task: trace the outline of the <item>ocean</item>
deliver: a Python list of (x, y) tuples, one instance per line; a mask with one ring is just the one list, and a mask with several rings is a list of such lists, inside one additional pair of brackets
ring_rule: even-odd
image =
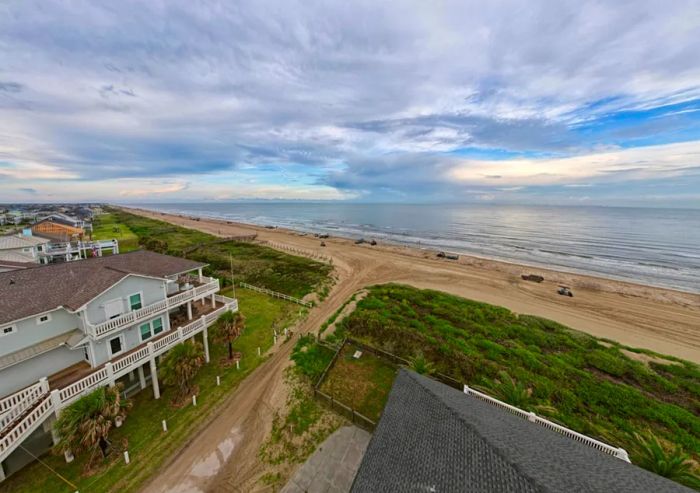
[(700, 210), (672, 209), (554, 206), (419, 204), (367, 204), (332, 202), (218, 202), (214, 203), (195, 203), (131, 204), (139, 207), (164, 212), (221, 219), (266, 226), (271, 225), (309, 232), (417, 246), (518, 263), (678, 289), (696, 293), (700, 292)]

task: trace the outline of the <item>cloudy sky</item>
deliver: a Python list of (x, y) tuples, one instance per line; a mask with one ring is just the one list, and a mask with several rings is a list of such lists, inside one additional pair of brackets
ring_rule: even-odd
[(595, 204), (700, 207), (700, 11), (697, 0), (534, 1), (336, 2), (295, 1), (203, 2), (192, 0), (135, 2), (6, 0), (0, 4), (0, 202), (73, 201), (164, 202), (261, 198)]

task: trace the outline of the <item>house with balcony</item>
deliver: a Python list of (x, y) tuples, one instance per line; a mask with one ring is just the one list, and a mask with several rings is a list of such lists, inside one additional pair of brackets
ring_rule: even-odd
[(51, 241), (49, 239), (32, 235), (30, 230), (22, 234), (0, 236), (0, 260), (15, 262), (34, 263), (47, 263), (48, 259), (44, 256)]
[(151, 385), (155, 399), (161, 397), (157, 373), (159, 357), (175, 345), (193, 337), (201, 338), (205, 349), (205, 360), (209, 362), (208, 329), (223, 312), (237, 310), (237, 300), (218, 295), (220, 281), (202, 275), (206, 264), (146, 251), (137, 252), (0, 272), (0, 480), (32, 461), (25, 449), (37, 455), (49, 449), (55, 441), (51, 425), (64, 407), (97, 388), (123, 381), (127, 391), (137, 391)]

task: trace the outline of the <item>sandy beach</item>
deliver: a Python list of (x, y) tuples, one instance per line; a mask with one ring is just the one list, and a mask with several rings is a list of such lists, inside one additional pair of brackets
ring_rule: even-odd
[[(397, 282), (449, 292), (460, 296), (507, 307), (516, 312), (543, 316), (596, 336), (608, 338), (633, 347), (645, 348), (700, 363), (700, 295), (592, 277), (570, 274), (463, 256), (457, 261), (438, 259), (435, 252), (389, 245), (356, 245), (352, 240), (331, 237), (323, 240), (327, 246), (321, 247), (319, 238), (288, 230), (275, 229), (202, 218), (198, 219), (128, 208), (131, 212), (220, 236), (257, 234), (257, 241), (266, 242), (270, 247), (331, 258), (335, 269), (336, 282), (328, 297), (314, 308), (295, 330), (299, 333), (313, 332), (357, 290), (372, 284)], [(258, 458), (258, 450), (270, 430), (275, 410), (284, 408), (288, 389), (283, 381), (284, 370), (290, 363), (291, 344), (273, 349), (268, 360), (257, 368), (227, 399), (223, 406), (164, 467), (143, 490), (150, 493), (203, 491), (211, 492), (250, 491), (260, 490), (259, 478), (267, 471)], [(538, 273), (546, 278), (541, 284), (520, 280), (522, 273)], [(557, 295), (556, 290), (560, 283), (570, 286), (576, 295), (572, 298)], [(221, 447), (235, 438), (235, 447), (231, 455), (222, 456)], [(648, 358), (629, 353), (633, 357)]]
[[(337, 291), (351, 285), (350, 292), (376, 283), (399, 282), (419, 287), (441, 290), (472, 299), (506, 307), (516, 312), (542, 316), (596, 336), (608, 338), (633, 347), (640, 347), (700, 363), (700, 295), (589, 276), (554, 271), (462, 255), (458, 261), (438, 259), (435, 251), (392, 245), (356, 245), (352, 240), (335, 237), (324, 239), (325, 247), (320, 246), (321, 240), (310, 235), (279, 228), (275, 229), (206, 218), (197, 219), (137, 209), (128, 209), (133, 212), (221, 236), (257, 234), (259, 241), (270, 242), (270, 246), (294, 248), (332, 258), (338, 275)], [(520, 275), (528, 273), (540, 274), (546, 278), (542, 284), (521, 280)], [(574, 293), (573, 299), (558, 295), (556, 291), (559, 284), (570, 286)]]

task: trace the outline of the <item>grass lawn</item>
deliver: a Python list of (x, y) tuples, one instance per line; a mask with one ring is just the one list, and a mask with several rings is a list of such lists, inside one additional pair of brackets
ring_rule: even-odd
[(397, 368), (388, 362), (365, 350), (359, 359), (353, 359), (354, 352), (359, 349), (351, 344), (346, 344), (343, 348), (340, 355), (322, 383), (320, 390), (355, 410), (366, 417), (376, 422), (380, 417), (397, 373)]
[(340, 322), (331, 340), (348, 335), (406, 359), (422, 355), (433, 364), (436, 371), (473, 386), (480, 386), (497, 397), (504, 390), (503, 378), (513, 379), (527, 390), (518, 405), (535, 411), (580, 432), (632, 451), (634, 447), (633, 433), (653, 433), (667, 448), (682, 447), (696, 464), (700, 461), (700, 369), (693, 363), (643, 350), (626, 347), (576, 331), (552, 321), (532, 316), (517, 315), (504, 308), (468, 300), (432, 290), (422, 290), (402, 285), (388, 284), (370, 288), (368, 296), (359, 302), (355, 311)]
[[(299, 312), (297, 305), (245, 290), (241, 290), (236, 293), (239, 300), (240, 311), (246, 316), (246, 327), (243, 333), (234, 343), (234, 350), (243, 353), (239, 369), (219, 367), (219, 363), (227, 354), (226, 344), (215, 344), (210, 337), (211, 363), (201, 369), (195, 382), (199, 389), (197, 408), (189, 404), (177, 409), (171, 404), (175, 389), (161, 384), (162, 397), (154, 401), (151, 386), (133, 397), (134, 405), (122, 427), (114, 430), (110, 437), (117, 451), (94, 474), (87, 476), (83, 475), (84, 457), (80, 457), (70, 464), (66, 464), (62, 457), (47, 455), (43, 459), (47, 464), (76, 485), (80, 492), (135, 492), (175, 452), (191, 437), (193, 432), (249, 373), (263, 361), (264, 357), (257, 357), (257, 348), (261, 346), (263, 354), (273, 343), (273, 328), (281, 329), (292, 323)], [(40, 464), (35, 462), (9, 478), (0, 487), (0, 491), (11, 493), (37, 492), (54, 493), (75, 491)], [(131, 457), (131, 465), (125, 465), (120, 451), (127, 447)], [(168, 422), (168, 433), (162, 431), (161, 422), (164, 418)], [(221, 386), (216, 386), (216, 375), (221, 376)]]
[(118, 239), (120, 252), (125, 253), (139, 248), (139, 242), (137, 237), (126, 224), (120, 222), (114, 214), (108, 213), (97, 216), (93, 222), (93, 230), (92, 237), (95, 239), (105, 240)]
[(316, 290), (322, 290), (330, 281), (331, 266), (302, 257), (292, 255), (253, 243), (233, 242), (218, 244), (210, 244), (220, 238), (209, 234), (117, 210), (112, 210), (111, 216), (122, 227), (133, 232), (138, 239), (138, 243), (151, 250), (183, 257), (183, 252), (189, 248), (200, 244), (204, 245), (185, 255), (189, 258), (208, 263), (207, 274), (219, 277), (225, 283), (230, 284), (232, 261), (235, 281), (242, 281), (300, 298)]

